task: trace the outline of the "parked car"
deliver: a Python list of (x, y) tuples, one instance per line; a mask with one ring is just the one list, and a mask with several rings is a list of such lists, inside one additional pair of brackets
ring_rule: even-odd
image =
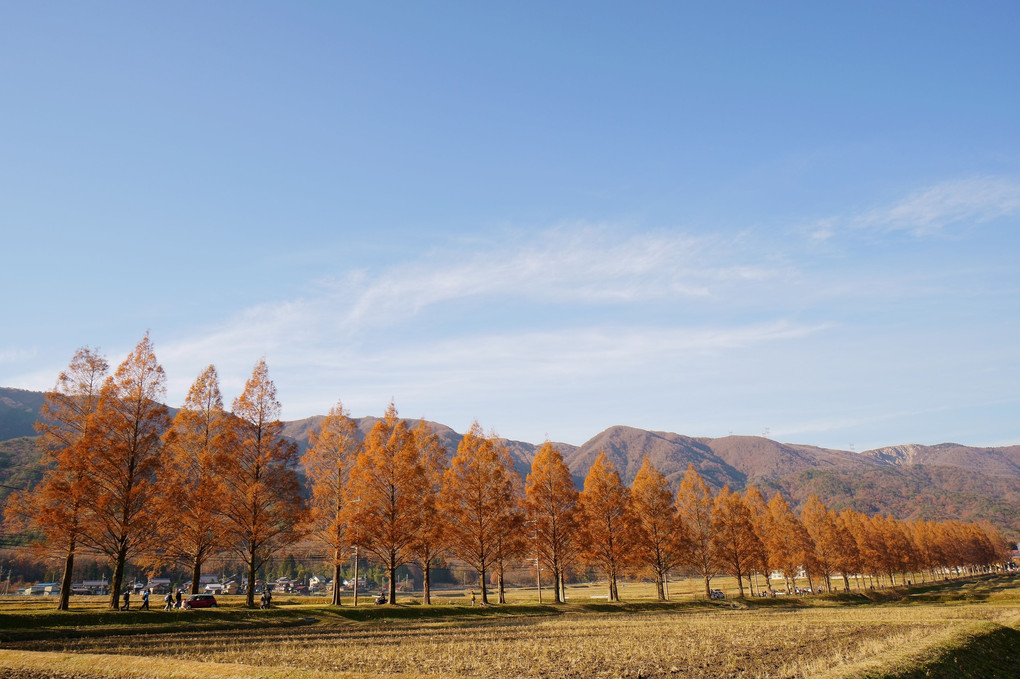
[(712, 589), (714, 590), (710, 590), (710, 599), (725, 599), (725, 595), (722, 591), (717, 589)]
[(187, 609), (213, 607), (217, 607), (217, 603), (214, 595), (210, 594), (193, 594), (183, 601), (183, 608)]

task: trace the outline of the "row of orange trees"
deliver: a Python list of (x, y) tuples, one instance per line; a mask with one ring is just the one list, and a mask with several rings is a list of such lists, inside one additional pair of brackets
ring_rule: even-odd
[[(540, 448), (523, 483), (503, 442), (474, 424), (451, 459), (438, 437), (423, 420), (413, 427), (399, 418), (393, 404), (364, 438), (339, 402), (310, 437), (304, 457), (282, 433), (279, 402), (264, 361), (260, 361), (230, 411), (225, 410), (215, 368), (210, 365), (196, 380), (172, 422), (164, 405), (165, 377), (147, 336), (111, 376), (106, 362), (94, 349), (80, 349), (48, 395), (37, 426), (49, 466), (37, 488), (14, 495), (5, 512), (9, 520), (31, 529), (66, 562), (58, 607), (67, 608), (75, 555), (82, 549), (106, 556), (113, 565), (110, 606), (115, 607), (128, 561), (157, 566), (172, 561), (190, 563), (196, 592), (203, 564), (213, 555), (231, 550), (245, 563), (249, 582), (272, 555), (299, 540), (314, 541), (328, 550), (337, 584), (351, 545), (370, 553), (389, 573), (389, 602), (395, 601), (396, 569), (414, 563), (424, 573), (424, 600), (430, 603), (430, 568), (443, 557), (457, 557), (479, 573), (482, 603), (488, 603), (488, 583), (495, 580), (500, 603), (504, 601), (504, 572), (524, 558), (533, 558), (553, 575), (555, 600), (561, 602), (565, 571), (581, 564), (598, 567), (608, 578), (610, 600), (618, 600), (617, 581), (622, 574), (640, 570), (654, 575), (659, 597), (665, 599), (667, 574), (678, 569), (703, 577), (707, 594), (711, 577), (724, 573), (737, 577), (741, 592), (752, 574), (821, 577), (829, 588), (833, 574), (842, 574), (844, 585), (866, 573), (871, 578), (911, 572), (946, 574), (950, 569), (990, 564), (1004, 557), (1005, 543), (993, 528), (955, 522), (903, 522), (887, 517), (829, 510), (813, 496), (797, 515), (779, 493), (768, 502), (752, 485), (741, 495), (725, 487), (715, 494), (691, 466), (676, 492), (647, 459), (629, 488), (603, 453), (594, 461), (580, 492), (559, 452), (548, 441)], [(309, 497), (303, 498), (297, 470), (304, 467)], [(254, 606), (254, 587), (247, 588), (247, 605)], [(333, 587), (333, 603), (340, 604), (339, 587)]]
[[(197, 591), (202, 564), (212, 555), (232, 548), (246, 564), (250, 579), (272, 554), (297, 538), (304, 505), (297, 471), (297, 446), (281, 436), (280, 407), (264, 361), (258, 363), (229, 414), (224, 410), (215, 369), (211, 365), (195, 380), (184, 405), (172, 420), (164, 403), (166, 377), (147, 335), (111, 375), (106, 359), (92, 348), (80, 348), (46, 397), (36, 426), (46, 471), (38, 486), (10, 495), (4, 512), (8, 527), (35, 535), (40, 556), (65, 560), (57, 608), (67, 609), (75, 557), (83, 551), (107, 558), (113, 567), (110, 607), (116, 609), (128, 562), (157, 567), (171, 561), (189, 561), (194, 571), (192, 590)], [(253, 588), (248, 588), (247, 605), (254, 605)]]

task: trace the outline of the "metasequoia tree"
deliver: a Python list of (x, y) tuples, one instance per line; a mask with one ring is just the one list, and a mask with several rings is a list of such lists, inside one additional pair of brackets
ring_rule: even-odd
[(843, 519), (842, 515), (830, 509), (828, 510), (829, 522), (834, 525), (836, 550), (833, 565), (840, 573), (843, 579), (844, 591), (850, 592), (850, 574), (859, 574), (861, 561), (856, 541)]
[(665, 601), (668, 597), (665, 585), (667, 573), (683, 561), (689, 548), (689, 539), (682, 523), (677, 521), (674, 497), (667, 480), (650, 462), (646, 456), (632, 484), (631, 493), (634, 517), (640, 527), (636, 534), (635, 557), (651, 570), (655, 577), (657, 597)]
[(375, 424), (366, 439), (363, 451), (358, 456), (351, 474), (344, 501), (349, 509), (348, 529), (353, 543), (364, 548), (380, 561), (388, 576), (388, 604), (395, 604), (396, 590), (396, 569), (412, 560), (413, 548), (422, 517), (420, 500), (425, 484), (424, 470), (418, 455), (413, 436), (404, 422), (398, 418), (395, 406), (391, 402), (384, 417)]
[(873, 520), (875, 529), (881, 533), (884, 546), (882, 553), (882, 562), (884, 571), (888, 574), (891, 584), (896, 585), (895, 573), (901, 573), (902, 584), (906, 585), (907, 575), (916, 565), (918, 559), (912, 543), (905, 532), (901, 523), (890, 516), (877, 515)]
[(739, 494), (724, 486), (715, 498), (711, 515), (712, 537), (712, 546), (717, 564), (726, 572), (737, 579), (740, 598), (744, 596), (743, 576), (750, 576), (751, 568), (760, 549), (760, 541), (753, 525), (750, 511)]
[(96, 350), (85, 347), (76, 352), (67, 369), (59, 375), (54, 389), (46, 393), (35, 427), (40, 436), (37, 443), (47, 466), (40, 484), (30, 491), (18, 491), (10, 496), (6, 509), (7, 518), (15, 527), (28, 527), (42, 536), (41, 546), (51, 557), (63, 556), (64, 564), (57, 606), (59, 610), (68, 610), (76, 551), (82, 538), (86, 514), (94, 488), (86, 443), (98, 404), (101, 385), (108, 368), (107, 362)]
[(412, 433), (412, 442), (422, 471), (421, 486), (418, 491), (418, 527), (411, 545), (412, 558), (423, 572), (423, 600), (426, 605), (431, 604), (431, 568), (446, 548), (446, 523), (444, 515), (439, 511), (439, 495), (441, 488), (443, 474), (447, 467), (447, 451), (436, 434), (422, 418)]
[(451, 549), (457, 557), (464, 561), (478, 573), (482, 605), (488, 605), (487, 578), (493, 565), (501, 555), (500, 534), (507, 530), (505, 523), (508, 512), (515, 503), (514, 480), (516, 473), (507, 455), (500, 453), (500, 447), (494, 436), (485, 436), (476, 421), (462, 439), (448, 469), (444, 472), (440, 505), (448, 518)]
[(856, 547), (855, 551), (856, 555), (854, 573), (864, 577), (866, 581), (870, 577), (872, 586), (874, 586), (874, 574), (880, 571), (879, 563), (881, 558), (880, 551), (884, 548), (873, 534), (868, 517), (858, 512), (846, 508), (840, 515), (840, 521), (853, 538)]
[(977, 528), (982, 532), (987, 539), (990, 550), (982, 563), (987, 565), (994, 564), (998, 564), (1005, 569), (1012, 557), (1012, 550), (1010, 544), (1005, 538), (999, 530), (987, 521), (982, 521), (977, 524)]
[(766, 575), (766, 583), (774, 566), (769, 562), (769, 554), (766, 544), (766, 536), (768, 528), (768, 510), (766, 501), (755, 485), (751, 484), (746, 488), (744, 496), (744, 502), (750, 513), (753, 528), (758, 538), (750, 565), (753, 575), (751, 580), (752, 592), (756, 588), (761, 589), (757, 584), (757, 574), (762, 573)]
[(161, 501), (163, 513), (175, 517), (165, 532), (164, 546), (169, 556), (190, 565), (192, 574), (191, 593), (198, 594), (203, 566), (209, 557), (223, 549), (223, 537), (226, 527), (217, 465), (231, 445), (231, 419), (224, 409), (216, 369), (210, 364), (192, 384), (183, 406), (177, 413), (170, 428), (163, 437), (166, 463), (160, 480), (164, 491)]
[(609, 601), (619, 601), (617, 579), (623, 568), (633, 561), (636, 544), (636, 533), (641, 529), (634, 519), (630, 503), (630, 495), (613, 464), (607, 458), (604, 451), (600, 451), (590, 469), (578, 499), (578, 533), (582, 555), (589, 564), (596, 565), (606, 573), (609, 588), (608, 593)]
[(102, 387), (94, 419), (83, 454), (86, 458), (95, 486), (84, 536), (88, 543), (107, 557), (113, 566), (110, 594), (110, 607), (116, 610), (127, 561), (150, 550), (159, 539), (161, 523), (168, 518), (160, 509), (159, 497), (162, 490), (158, 480), (163, 464), (162, 437), (169, 425), (168, 410), (161, 402), (165, 392), (165, 375), (153, 352), (150, 340), (147, 334)]
[(938, 539), (937, 524), (927, 521), (915, 521), (911, 526), (911, 538), (917, 551), (923, 579), (926, 572), (934, 578), (944, 559), (943, 548)]
[(524, 505), (529, 525), (528, 531), (540, 568), (544, 566), (553, 573), (554, 603), (561, 603), (564, 568), (573, 559), (575, 552), (576, 509), (578, 493), (570, 472), (561, 455), (547, 440), (533, 458), (531, 470), (526, 479)]
[(712, 531), (711, 518), (713, 503), (711, 490), (692, 465), (688, 465), (677, 496), (677, 518), (683, 525), (690, 540), (690, 548), (687, 554), (687, 565), (696, 573), (704, 579), (705, 593), (706, 597), (710, 597), (710, 581), (717, 571), (717, 564), (712, 544)]
[(493, 564), (497, 587), (497, 601), (501, 604), (506, 604), (505, 589), (505, 572), (509, 563), (517, 559), (527, 551), (528, 540), (525, 532), (526, 514), (523, 507), (523, 488), (520, 477), (516, 472), (508, 449), (493, 432), (489, 437), (493, 442), (502, 468), (511, 470), (509, 477), (511, 488), (511, 500), (504, 505), (501, 518), (499, 522), (500, 530), (495, 533), (495, 556)]
[(783, 571), (784, 577), (787, 581), (787, 589), (796, 585), (796, 577), (799, 570), (803, 568), (809, 580), (809, 587), (813, 588), (811, 576), (813, 565), (814, 547), (809, 534), (781, 494), (777, 492), (768, 505), (768, 521), (765, 542), (770, 555), (769, 560)]
[(297, 462), (297, 446), (282, 437), (282, 424), (279, 419), (281, 407), (276, 398), (276, 387), (269, 377), (265, 360), (261, 359), (256, 365), (241, 394), (232, 404), (235, 443), (232, 450), (221, 458), (219, 468), (229, 542), (245, 565), (248, 573), (248, 585), (246, 591), (246, 607), (254, 607), (254, 594), (257, 571), (280, 549), (294, 542), (300, 536), (296, 528), (301, 517), (302, 501), (298, 479), (294, 468)]
[[(801, 520), (812, 540), (814, 547), (814, 562), (819, 572), (825, 579), (826, 590), (831, 592), (831, 577), (839, 568), (840, 553), (847, 547), (842, 536), (836, 519), (819, 499), (816, 495), (812, 494), (801, 510)], [(844, 584), (848, 587), (848, 583), (844, 579)]]
[(344, 496), (351, 470), (361, 449), (356, 422), (351, 419), (341, 403), (337, 402), (323, 421), (319, 429), (309, 434), (309, 446), (301, 459), (311, 491), (307, 521), (308, 533), (330, 551), (333, 575), (332, 605), (340, 606), (341, 567), (347, 562), (346, 549), (349, 544)]

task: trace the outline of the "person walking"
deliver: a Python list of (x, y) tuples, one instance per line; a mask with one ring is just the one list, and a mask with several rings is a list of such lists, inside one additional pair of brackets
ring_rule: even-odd
[(177, 589), (176, 594), (176, 608), (179, 608), (178, 609), (182, 608), (182, 593), (181, 589)]
[(165, 602), (164, 611), (169, 611), (173, 609), (173, 595), (168, 591), (164, 598)]
[(150, 592), (147, 588), (143, 593), (142, 598), (142, 604), (139, 610), (144, 610), (149, 611), (149, 602)]
[(130, 594), (129, 590), (125, 590), (123, 594), (123, 605), (121, 609), (123, 611), (128, 611), (130, 603)]

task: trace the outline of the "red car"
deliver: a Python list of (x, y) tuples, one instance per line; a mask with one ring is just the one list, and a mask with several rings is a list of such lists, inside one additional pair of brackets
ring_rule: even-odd
[(186, 609), (214, 607), (218, 606), (214, 595), (210, 594), (193, 594), (183, 601), (183, 608)]

